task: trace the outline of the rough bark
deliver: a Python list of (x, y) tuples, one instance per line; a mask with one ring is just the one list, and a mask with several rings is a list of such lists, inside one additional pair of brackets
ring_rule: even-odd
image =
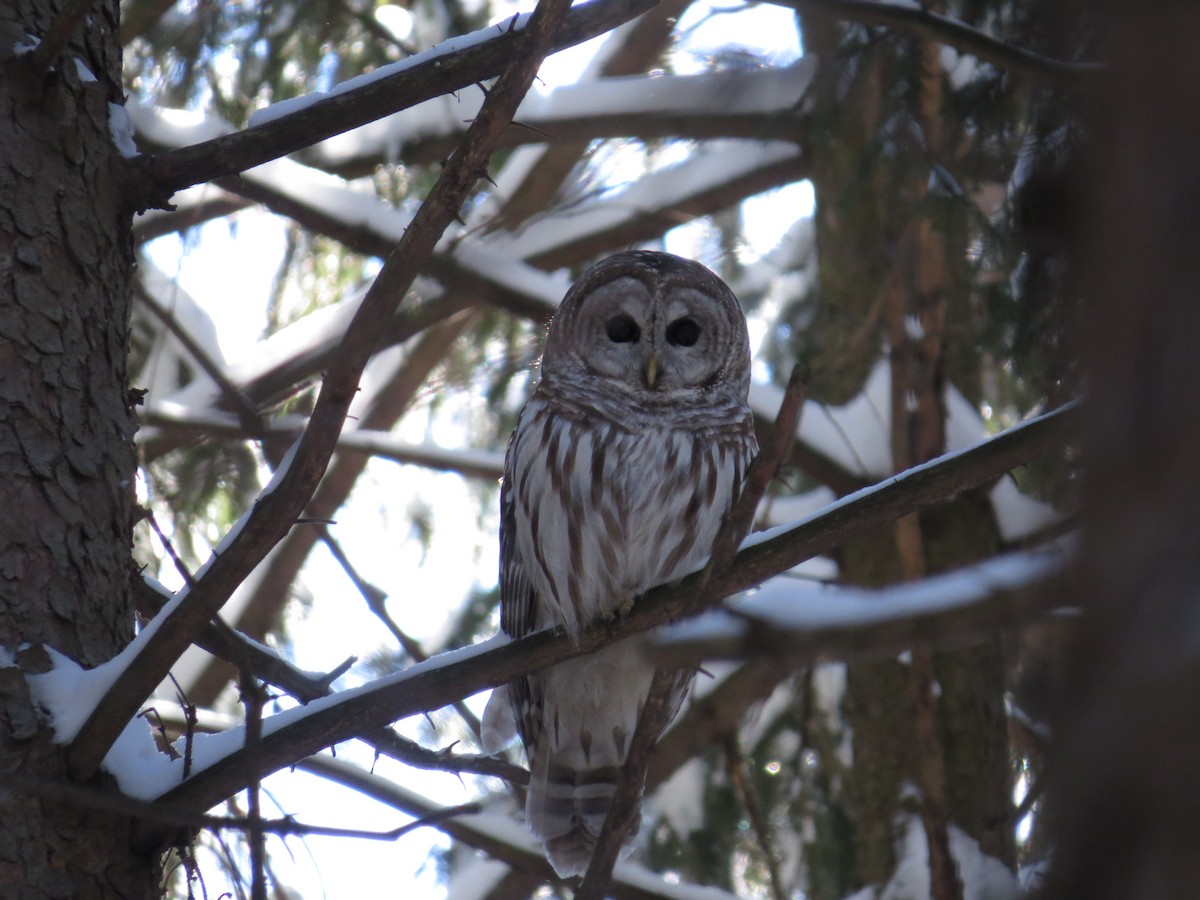
[[(89, 8), (90, 28), (78, 21), (65, 48), (47, 71), (35, 71), (27, 54), (0, 59), (0, 266), (0, 644), (17, 652), (14, 664), (0, 670), (0, 772), (46, 784), (65, 778), (62, 752), (33, 705), (22, 673), (46, 668), (49, 661), (41, 646), (50, 646), (89, 667), (109, 659), (131, 638), (134, 619), (130, 592), (135, 426), (125, 388), (133, 252), (129, 211), (123, 205), (126, 165), (109, 134), (109, 104), (121, 102), (117, 1), (105, 0)], [(5, 897), (149, 897), (157, 894), (158, 861), (131, 852), (128, 820), (28, 792), (5, 792), (0, 795), (0, 893)], [(45, 36), (64, 4), (43, 0), (19, 0), (0, 9), (0, 45), (5, 53), (26, 35)]]

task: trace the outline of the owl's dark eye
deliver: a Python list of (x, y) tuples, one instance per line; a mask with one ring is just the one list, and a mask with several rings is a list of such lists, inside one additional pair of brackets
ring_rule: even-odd
[(693, 346), (699, 338), (701, 333), (701, 327), (695, 320), (689, 317), (682, 317), (670, 323), (666, 330), (666, 338), (669, 344), (674, 346), (689, 347)]
[(619, 314), (610, 318), (606, 324), (606, 333), (609, 339), (616, 343), (636, 343), (640, 337), (640, 328), (630, 315), (624, 314)]

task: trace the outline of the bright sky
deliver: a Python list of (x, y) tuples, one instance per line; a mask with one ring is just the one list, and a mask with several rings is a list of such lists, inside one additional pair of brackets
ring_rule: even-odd
[[(364, 577), (389, 593), (394, 614), (414, 637), (435, 643), (448, 615), (474, 585), (493, 586), (497, 567), (494, 512), (480, 526), (478, 501), (460, 477), (374, 461), (338, 518), (335, 534)], [(152, 260), (196, 299), (213, 319), (223, 353), (230, 362), (251, 351), (265, 324), (265, 303), (284, 249), (284, 221), (270, 214), (250, 209), (234, 217), (234, 227), (223, 221), (204, 225), (185, 241), (174, 235), (154, 241), (147, 249)], [(289, 839), (290, 852), (275, 853), (272, 860), (287, 885), (303, 889), (305, 898), (349, 898), (389, 896), (443, 898), (446, 892), (428, 855), (435, 846), (448, 847), (448, 841), (433, 829), (423, 829), (389, 847), (372, 841), (331, 838)], [(287, 624), (296, 660), (304, 668), (328, 671), (350, 655), (365, 656), (377, 647), (383, 631), (324, 548), (316, 550), (302, 574), (304, 584), (315, 599), (307, 613), (293, 615)], [(781, 63), (795, 59), (800, 53), (792, 14), (777, 6), (726, 7), (716, 0), (703, 0), (690, 7), (679, 26), (688, 36), (683, 49), (676, 50), (675, 65), (683, 72), (702, 71), (708, 55), (742, 53), (748, 65), (753, 53)], [(388, 830), (404, 822), (402, 814), (304, 773), (280, 773), (265, 784), (284, 812), (310, 823)], [(806, 183), (746, 201), (747, 262), (773, 247), (795, 218), (812, 211), (812, 190)], [(402, 436), (417, 441), (432, 435), (451, 446), (461, 441), (466, 398), (450, 398), (435, 416), (409, 416)], [(465, 802), (472, 792), (454, 777), (408, 769), (382, 761), (374, 768), (446, 804)], [(551, 57), (540, 73), (545, 86), (573, 82), (596, 48), (596, 41)], [(421, 544), (410, 533), (408, 510), (417, 503), (430, 507), (438, 535), (462, 535), (458, 540), (434, 540), (424, 559)], [(687, 225), (669, 234), (667, 245), (671, 251), (691, 256), (703, 235), (703, 225)], [(361, 748), (339, 747), (338, 756), (356, 758), (369, 769), (373, 761)], [(215, 865), (206, 868), (209, 897), (222, 890)], [(409, 720), (402, 729), (416, 738), (423, 722)], [(736, 16), (720, 10), (731, 8), (742, 10)]]

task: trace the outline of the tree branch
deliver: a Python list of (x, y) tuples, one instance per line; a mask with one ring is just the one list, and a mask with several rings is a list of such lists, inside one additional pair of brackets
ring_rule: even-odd
[(602, 900), (612, 879), (614, 867), (626, 836), (634, 829), (641, 807), (640, 800), (643, 790), (647, 765), (657, 739), (668, 723), (673, 711), (672, 697), (679, 679), (679, 671), (658, 668), (655, 673), (640, 713), (625, 761), (583, 881), (574, 896), (574, 900)]
[(1103, 69), (1102, 65), (1094, 63), (1073, 63), (1047, 57), (1007, 43), (959, 21), (927, 10), (919, 6), (876, 0), (766, 0), (773, 4), (793, 9), (803, 14), (813, 12), (863, 24), (892, 27), (909, 32), (923, 39), (948, 45), (1027, 79), (1067, 91), (1077, 91), (1087, 86)]
[(195, 589), (180, 591), (179, 602), (149, 625), (131, 645), (133, 657), (107, 691), (66, 750), (68, 770), (76, 780), (91, 778), (125, 725), (198, 633), (267, 553), (289, 530), (312, 496), (326, 468), (364, 368), (374, 350), (381, 333), (446, 227), (455, 217), (486, 166), (492, 150), (533, 79), (569, 6), (569, 0), (541, 0), (521, 38), (518, 55), (499, 79), (459, 151), (454, 154), (392, 254), (388, 258), (357, 311), (326, 374), (308, 426), (271, 486), (260, 496), (220, 554), (215, 553), (199, 574)]
[[(317, 701), (301, 714), (269, 722), (259, 751), (264, 765), (280, 768), (367, 729), (430, 710), (561, 661), (593, 651), (611, 642), (699, 612), (695, 602), (702, 573), (696, 572), (676, 584), (657, 587), (636, 600), (632, 613), (621, 623), (597, 625), (572, 642), (547, 630), (494, 647), (483, 645), (447, 654), (355, 691), (353, 696)], [(993, 480), (1001, 474), (1067, 442), (1073, 432), (1073, 406), (1031, 420), (964, 451), (946, 455), (831, 505), (826, 511), (795, 525), (764, 533), (766, 538), (743, 548), (728, 571), (715, 574), (709, 585), (710, 596), (719, 599), (747, 588), (806, 559), (825, 553), (853, 536), (888, 523), (916, 509)], [(246, 783), (246, 762), (235, 751), (163, 796), (164, 802), (205, 810)]]
[[(368, 80), (361, 86), (325, 97), (263, 124), (188, 147), (157, 154), (148, 161), (154, 187), (166, 197), (182, 188), (240, 172), (434, 97), (477, 84), (500, 74), (524, 47), (524, 30), (514, 27), (515, 19), (493, 27), (496, 36), (475, 43), (459, 39), (459, 50), (446, 43), (402, 62), (395, 73)], [(578, 44), (607, 31), (653, 7), (655, 0), (594, 0), (572, 10), (547, 53)]]
[[(495, 481), (502, 476), (504, 456), (502, 452), (472, 449), (455, 450), (426, 443), (414, 443), (400, 439), (390, 432), (377, 429), (357, 429), (341, 434), (336, 447), (339, 454), (370, 456), (405, 464), (417, 465), (439, 471), (455, 472), (471, 478)], [(162, 409), (152, 405), (138, 417), (142, 427), (229, 440), (295, 439), (302, 433), (304, 420), (299, 417), (288, 417), (250, 429), (245, 428), (231, 414), (192, 415), (184, 411)]]
[[(311, 673), (297, 667), (271, 650), (225, 624), (220, 618), (214, 618), (197, 637), (196, 646), (234, 666), (243, 665), (257, 678), (283, 691), (304, 704), (333, 693), (331, 686), (356, 660), (353, 656), (329, 673)], [(413, 767), (461, 774), (468, 773), (492, 776), (514, 783), (528, 783), (528, 771), (495, 757), (431, 750), (400, 736), (390, 728), (380, 727), (356, 736), (379, 753)], [(157, 588), (143, 577), (134, 582), (138, 612), (148, 618), (158, 613), (171, 595), (163, 589)]]
[[(478, 815), (447, 818), (435, 826), (456, 841), (475, 848), (550, 885), (565, 885), (565, 881), (556, 875), (532, 837), (523, 830), (514, 830), (509, 816), (485, 812)], [(341, 759), (322, 754), (310, 757), (298, 763), (299, 767), (355, 790), (411, 815), (423, 817), (439, 809), (430, 800)], [(680, 886), (669, 885), (656, 874), (642, 871), (636, 880), (626, 874), (626, 866), (618, 866), (608, 894), (615, 900), (666, 900), (679, 896)], [(703, 895), (718, 900), (732, 897), (709, 887)]]
[(973, 566), (880, 590), (835, 587), (792, 598), (787, 585), (775, 579), (762, 589), (767, 596), (756, 595), (740, 604), (724, 608), (727, 619), (711, 618), (693, 629), (687, 624), (667, 631), (650, 650), (661, 665), (686, 666), (709, 660), (754, 660), (792, 667), (815, 665), (829, 659), (876, 659), (922, 644), (962, 645), (994, 637), (1001, 629), (1027, 624), (1061, 606), (1060, 595), (1046, 587), (1062, 576), (1061, 566), (1069, 556), (1066, 544), (1060, 543), (991, 559)]

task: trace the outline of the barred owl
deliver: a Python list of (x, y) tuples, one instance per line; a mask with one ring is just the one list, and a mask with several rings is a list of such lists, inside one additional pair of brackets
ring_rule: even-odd
[[(500, 559), (501, 627), (513, 638), (560, 625), (573, 637), (592, 624), (628, 611), (634, 596), (682, 576), (702, 564), (757, 448), (747, 398), (750, 369), (747, 327), (740, 305), (727, 286), (700, 264), (664, 253), (635, 251), (613, 255), (589, 269), (568, 292), (549, 328), (539, 382), (523, 411), (508, 448), (501, 498)], [(633, 638), (533, 674), (496, 691), (485, 715), (485, 747), (491, 751), (503, 743), (506, 713), (524, 742), (532, 772), (525, 817), (560, 876), (584, 873), (608, 809), (654, 670)], [(694, 673), (680, 671), (671, 704), (676, 713)]]

